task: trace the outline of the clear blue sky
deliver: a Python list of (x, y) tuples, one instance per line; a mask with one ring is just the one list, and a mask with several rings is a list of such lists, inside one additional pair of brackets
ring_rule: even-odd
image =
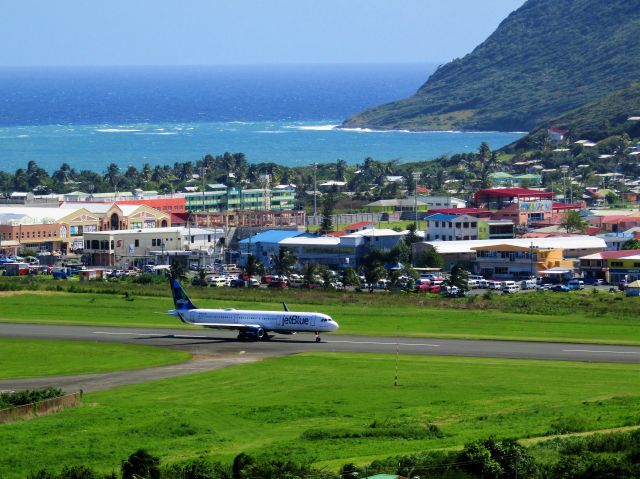
[(8, 0), (3, 2), (0, 23), (0, 66), (64, 65), (170, 65), (195, 64), (358, 63), (415, 62), (443, 62), (466, 54), (487, 37), (508, 14), (523, 4), (523, 0), (96, 0)]

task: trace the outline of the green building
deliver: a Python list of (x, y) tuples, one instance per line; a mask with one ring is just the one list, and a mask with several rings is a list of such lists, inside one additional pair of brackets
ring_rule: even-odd
[(206, 211), (210, 212), (237, 211), (293, 210), (295, 205), (295, 187), (286, 185), (267, 190), (261, 189), (251, 189), (229, 188), (221, 184), (207, 185), (207, 190), (203, 192), (186, 193), (185, 198), (187, 211)]

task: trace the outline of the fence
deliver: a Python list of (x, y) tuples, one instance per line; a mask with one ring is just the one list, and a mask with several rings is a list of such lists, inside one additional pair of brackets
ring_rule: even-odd
[(75, 393), (59, 397), (47, 399), (39, 402), (0, 410), (0, 423), (6, 423), (15, 421), (21, 419), (31, 419), (38, 416), (43, 416), (56, 413), (68, 408), (77, 407), (80, 403), (81, 393)]

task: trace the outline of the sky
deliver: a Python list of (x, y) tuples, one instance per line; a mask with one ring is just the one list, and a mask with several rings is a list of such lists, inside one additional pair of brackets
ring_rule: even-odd
[(441, 63), (464, 55), (489, 36), (508, 14), (522, 5), (523, 0), (56, 0), (4, 1), (0, 21), (0, 66), (109, 65), (185, 65), (240, 64), (362, 63)]

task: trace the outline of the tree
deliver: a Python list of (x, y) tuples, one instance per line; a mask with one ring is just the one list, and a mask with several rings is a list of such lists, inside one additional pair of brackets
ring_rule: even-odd
[(160, 464), (159, 458), (153, 456), (143, 449), (140, 449), (129, 456), (127, 460), (122, 462), (121, 469), (123, 479), (136, 479), (140, 478), (151, 479), (160, 479), (159, 463)]
[(410, 248), (412, 244), (422, 241), (421, 240), (421, 239), (416, 233), (417, 227), (416, 223), (410, 223), (407, 227), (408, 232), (407, 233), (404, 238), (404, 241)]
[(184, 268), (180, 261), (176, 258), (174, 257), (171, 262), (170, 269), (170, 273), (173, 278), (183, 278), (185, 277), (185, 273)]
[(257, 273), (257, 268), (258, 270), (257, 264), (258, 262), (255, 256), (250, 254), (247, 259), (247, 263), (245, 267), (245, 273), (249, 276), (255, 276)]
[(245, 479), (249, 477), (247, 474), (246, 469), (255, 463), (255, 460), (250, 456), (244, 453), (239, 453), (234, 459), (232, 467), (232, 479)]
[(640, 249), (640, 239), (631, 239), (627, 241), (625, 241), (622, 245), (622, 249), (626, 250), (635, 249)]
[(389, 262), (394, 262), (398, 263), (407, 264), (410, 260), (411, 251), (410, 248), (405, 241), (400, 241), (389, 251), (388, 258)]
[(303, 283), (305, 287), (308, 287), (316, 281), (314, 276), (316, 273), (318, 265), (310, 262), (305, 264), (303, 268)]
[(430, 246), (421, 252), (416, 260), (416, 265), (419, 267), (442, 268), (444, 264), (444, 260), (441, 254), (440, 255), (434, 247)]
[(360, 279), (356, 272), (354, 268), (349, 266), (343, 269), (342, 276), (342, 282), (344, 286), (358, 286), (360, 283)]
[(330, 193), (325, 196), (323, 203), (322, 218), (319, 233), (321, 235), (323, 235), (333, 231), (333, 220), (332, 218), (335, 201), (334, 193)]
[(469, 289), (468, 282), (469, 272), (462, 267), (459, 262), (452, 268), (448, 282), (450, 286), (455, 286), (465, 291)]
[(287, 276), (290, 272), (297, 261), (297, 257), (293, 253), (292, 251), (285, 247), (281, 247), (278, 253), (271, 256), (273, 267), (277, 275), (281, 276)]
[(569, 210), (563, 215), (561, 220), (558, 226), (566, 230), (567, 233), (574, 232), (583, 232), (586, 228), (586, 224), (584, 220), (580, 215), (578, 211), (573, 210)]
[(360, 262), (362, 270), (369, 287), (373, 287), (380, 279), (386, 276), (386, 271), (384, 267), (384, 263), (386, 259), (384, 253), (377, 249), (373, 249), (362, 257)]

